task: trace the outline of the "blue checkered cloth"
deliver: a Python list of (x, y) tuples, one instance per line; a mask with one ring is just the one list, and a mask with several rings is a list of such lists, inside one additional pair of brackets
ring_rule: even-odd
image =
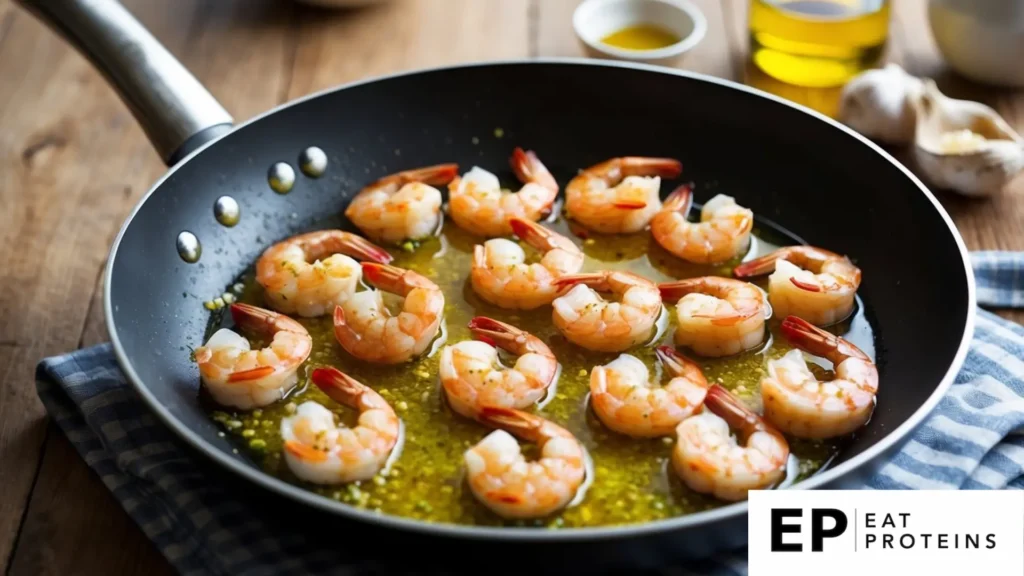
[[(332, 573), (359, 576), (371, 573), (395, 573), (371, 559), (362, 559), (352, 547), (318, 539), (293, 528), (297, 523), (286, 507), (253, 506), (244, 486), (184, 445), (153, 416), (136, 395), (118, 367), (109, 343), (41, 361), (37, 369), (37, 392), (47, 410), (84, 459), (175, 569), (184, 574), (233, 574)], [(879, 489), (983, 489), (1024, 488), (1024, 328), (979, 308), (975, 335), (964, 366), (945, 398), (903, 448), (865, 487)], [(1024, 307), (1024, 253), (976, 252), (973, 256), (980, 306)], [(709, 561), (665, 571), (672, 574), (746, 575), (745, 549)]]

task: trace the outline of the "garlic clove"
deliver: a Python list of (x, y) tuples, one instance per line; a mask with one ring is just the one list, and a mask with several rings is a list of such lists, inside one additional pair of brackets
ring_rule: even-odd
[(897, 64), (891, 63), (882, 68), (869, 70), (858, 75), (845, 85), (840, 95), (839, 120), (869, 138), (892, 144), (910, 144), (914, 139), (916, 116), (915, 102), (921, 93), (923, 82), (910, 74)]
[(970, 196), (989, 196), (998, 192), (1024, 168), (1024, 139), (993, 109), (981, 103), (949, 98), (941, 93), (933, 81), (926, 80), (919, 98), (915, 102), (917, 121), (914, 133), (914, 157), (923, 175), (932, 185)]

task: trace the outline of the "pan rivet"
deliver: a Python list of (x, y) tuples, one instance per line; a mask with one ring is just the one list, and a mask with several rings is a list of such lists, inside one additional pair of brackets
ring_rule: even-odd
[(202, 250), (199, 240), (193, 233), (186, 231), (179, 232), (176, 242), (176, 247), (180, 257), (187, 263), (196, 263), (200, 258)]
[(232, 227), (238, 223), (240, 219), (240, 209), (239, 205), (235, 199), (229, 196), (221, 196), (216, 201), (214, 207), (214, 215), (218, 222), (227, 227)]
[(293, 168), (288, 164), (284, 162), (278, 162), (271, 167), (268, 173), (268, 180), (271, 187), (274, 191), (280, 194), (285, 194), (290, 192), (295, 182), (295, 173)]
[(303, 151), (299, 157), (299, 166), (303, 173), (310, 177), (317, 178), (323, 175), (327, 168), (328, 160), (326, 153), (320, 148), (315, 146), (311, 146)]

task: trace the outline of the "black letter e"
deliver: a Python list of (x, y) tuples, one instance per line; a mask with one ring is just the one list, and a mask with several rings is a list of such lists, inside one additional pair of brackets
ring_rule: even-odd
[(802, 517), (802, 509), (783, 508), (785, 509), (771, 509), (771, 552), (802, 552), (802, 543), (784, 543), (782, 540), (784, 533), (799, 533), (801, 529), (800, 525), (783, 523), (783, 518), (797, 518)]

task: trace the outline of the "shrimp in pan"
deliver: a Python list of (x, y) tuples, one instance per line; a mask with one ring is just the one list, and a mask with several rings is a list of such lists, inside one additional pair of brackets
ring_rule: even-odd
[[(537, 415), (509, 408), (486, 407), (480, 415), (481, 422), (498, 428), (464, 453), (468, 485), (476, 499), (498, 515), (511, 519), (542, 518), (564, 508), (577, 497), (587, 475), (586, 454), (582, 445), (569, 431)], [(517, 437), (527, 442), (536, 443), (540, 449), (539, 459), (528, 462), (521, 452)]]
[(509, 222), (516, 235), (531, 247), (542, 252), (543, 256), (539, 262), (526, 264), (526, 254), (519, 244), (505, 238), (495, 238), (475, 247), (471, 273), (471, 283), (477, 295), (494, 305), (508, 309), (533, 309), (550, 303), (559, 294), (555, 282), (558, 278), (579, 272), (583, 265), (584, 254), (571, 240), (532, 221), (512, 217)]
[(458, 175), (458, 164), (441, 164), (402, 172), (383, 177), (364, 188), (352, 199), (344, 214), (369, 238), (382, 243), (397, 244), (409, 239), (415, 240), (431, 236), (440, 227), (442, 194), (435, 186), (445, 185)]
[(753, 225), (753, 214), (751, 210), (738, 205), (732, 197), (720, 193), (703, 205), (700, 223), (691, 222), (686, 218), (693, 201), (692, 189), (688, 184), (680, 187), (667, 198), (661, 209), (651, 220), (651, 233), (659, 245), (679, 258), (695, 263), (709, 264), (720, 263), (743, 255), (750, 246), (750, 235)]
[[(543, 398), (557, 375), (558, 363), (554, 355), (545, 343), (535, 336), (508, 324), (486, 317), (475, 317), (468, 325), (477, 340), (465, 341), (445, 347), (441, 353), (439, 369), (440, 379), (450, 406), (459, 414), (473, 419), (486, 406), (525, 409)], [(508, 369), (499, 363), (498, 347), (517, 356), (514, 366)]]
[[(566, 339), (580, 346), (594, 351), (611, 352), (620, 352), (639, 344), (651, 337), (653, 327), (663, 308), (660, 293), (656, 284), (638, 275), (623, 271), (605, 271), (565, 276), (556, 280), (556, 285), (570, 289), (552, 302), (553, 323)], [(606, 301), (598, 292), (609, 293), (617, 297), (619, 301)]]
[(515, 218), (531, 221), (537, 221), (549, 213), (559, 191), (557, 182), (534, 152), (516, 148), (510, 159), (510, 165), (523, 186), (518, 192), (509, 192), (502, 190), (498, 178), (490, 172), (475, 166), (462, 177), (457, 177), (449, 183), (449, 214), (454, 222), (461, 228), (479, 236), (490, 237), (506, 236), (513, 232), (508, 220)]
[(294, 415), (282, 419), (280, 428), (286, 463), (295, 475), (304, 480), (323, 485), (329, 485), (370, 479), (384, 467), (399, 442), (401, 427), (399, 419), (389, 404), (372, 389), (335, 368), (318, 368), (312, 373), (311, 380), (334, 401), (359, 412), (357, 424), (351, 428), (337, 424), (331, 411), (315, 401), (306, 401), (299, 405)]
[(677, 327), (675, 334), (676, 345), (689, 348), (701, 356), (718, 357), (736, 354), (758, 346), (764, 339), (766, 317), (770, 314), (761, 289), (747, 282), (728, 278), (709, 276), (662, 283), (658, 286), (665, 301), (676, 302)]
[(619, 433), (635, 437), (654, 437), (671, 435), (681, 421), (701, 409), (708, 388), (708, 384), (699, 366), (670, 347), (662, 346), (657, 349), (657, 355), (662, 365), (673, 378), (663, 386), (650, 383), (648, 369), (642, 361), (631, 355), (623, 354), (608, 364), (592, 368), (590, 380), (590, 403), (596, 415), (607, 427)]
[(566, 210), (569, 218), (596, 232), (609, 234), (637, 232), (646, 228), (654, 216), (661, 208), (660, 192), (661, 178), (675, 178), (682, 172), (681, 162), (670, 158), (620, 157), (611, 159), (583, 170), (566, 186)]
[[(768, 362), (768, 375), (761, 381), (761, 391), (766, 418), (783, 431), (797, 437), (821, 439), (845, 435), (855, 431), (866, 423), (874, 409), (879, 382), (878, 368), (869, 357), (853, 344), (798, 317), (790, 316), (783, 321), (782, 332), (798, 349), (790, 351), (782, 357)], [(832, 381), (819, 381), (809, 369), (800, 350), (826, 359), (834, 365), (835, 377)]]
[(844, 320), (852, 314), (855, 304), (855, 296), (861, 281), (861, 271), (848, 258), (823, 249), (809, 246), (792, 246), (782, 248), (762, 257), (744, 263), (734, 268), (734, 275), (740, 279), (769, 273), (769, 300), (776, 314), (783, 316), (796, 315), (818, 326), (828, 326)]
[[(677, 428), (677, 441), (671, 456), (672, 466), (678, 476), (692, 489), (700, 493), (711, 494), (722, 500), (737, 501), (746, 499), (749, 491), (773, 487), (784, 477), (790, 451), (787, 441), (779, 432), (750, 410), (720, 385), (715, 384), (709, 389), (704, 402), (705, 410), (682, 421)], [(731, 429), (736, 429), (736, 437), (732, 434)]]
[(265, 295), (271, 307), (279, 312), (307, 317), (318, 316), (332, 312), (335, 306), (341, 304), (356, 291), (362, 276), (361, 267), (357, 260), (387, 264), (393, 259), (388, 252), (357, 235), (339, 230), (323, 230), (291, 237), (266, 249), (256, 264), (256, 280), (264, 289)]
[[(340, 345), (351, 355), (365, 361), (388, 364), (404, 362), (422, 353), (438, 333), (443, 315), (445, 300), (442, 290), (434, 282), (415, 272), (392, 266), (373, 263), (363, 263), (363, 276), (378, 289), (358, 292), (334, 310), (334, 334)], [(404, 297), (401, 312), (394, 316), (384, 304), (381, 290)]]
[(279, 313), (246, 304), (231, 304), (231, 315), (236, 325), (241, 329), (271, 340), (267, 347), (253, 351), (248, 340), (234, 331), (223, 328), (214, 333), (206, 343), (194, 351), (202, 382), (218, 404), (243, 410), (266, 406), (282, 398), (298, 382), (298, 369), (312, 351), (312, 337), (300, 323)]

